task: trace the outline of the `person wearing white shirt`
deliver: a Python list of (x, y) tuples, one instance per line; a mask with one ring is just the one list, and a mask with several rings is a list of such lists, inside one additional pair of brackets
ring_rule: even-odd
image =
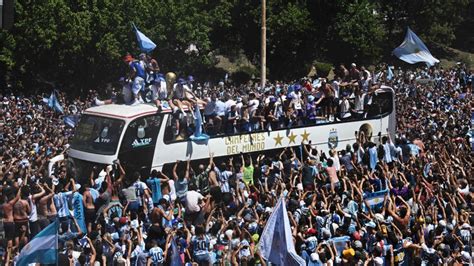
[(248, 105), (249, 109), (249, 113), (251, 114), (256, 111), (258, 107), (260, 102), (259, 101), (256, 97), (255, 92), (254, 94), (253, 92), (249, 94), (249, 100), (250, 98)]

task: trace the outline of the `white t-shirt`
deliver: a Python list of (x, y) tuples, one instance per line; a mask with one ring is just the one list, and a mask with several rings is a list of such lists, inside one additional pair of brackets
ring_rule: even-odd
[(335, 98), (339, 98), (340, 82), (336, 80), (334, 80), (332, 84), (332, 85), (334, 89)]
[(391, 153), (392, 154), (391, 150), (396, 148), (395, 147), (392, 143), (391, 143), (387, 141), (384, 145), (383, 143), (384, 153), (384, 159), (386, 163), (391, 163), (393, 160)]
[(250, 100), (248, 105), (249, 107), (249, 111), (250, 113), (256, 110), (257, 110), (257, 109), (259, 105), (259, 100), (255, 99), (251, 100)]
[(174, 180), (170, 180), (169, 179), (168, 184), (170, 188), (170, 193), (169, 193), (171, 200), (172, 201), (176, 200), (177, 196), (176, 195), (176, 191), (174, 183)]
[(186, 211), (193, 212), (198, 212), (202, 209), (201, 208), (199, 205), (199, 200), (204, 198), (201, 194), (195, 191), (191, 190), (192, 191), (188, 191), (185, 196), (186, 204)]

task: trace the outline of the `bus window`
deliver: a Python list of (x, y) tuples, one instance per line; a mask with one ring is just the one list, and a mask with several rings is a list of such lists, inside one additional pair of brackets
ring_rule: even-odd
[(80, 120), (74, 137), (71, 144), (71, 148), (81, 151), (105, 155), (111, 155), (115, 154), (117, 147), (124, 125), (124, 121), (117, 119), (88, 115), (83, 115)]
[(161, 124), (161, 116), (157, 115), (153, 115), (151, 116), (141, 117), (134, 120), (129, 124), (125, 133), (120, 150), (120, 153), (131, 150), (150, 146), (154, 146), (156, 142), (158, 136), (159, 128)]
[(377, 94), (373, 94), (372, 98), (372, 102), (367, 108), (367, 118), (371, 118), (385, 116), (391, 113), (393, 109), (393, 97), (392, 93), (388, 91), (383, 91), (385, 92), (378, 92)]
[(149, 116), (141, 117), (132, 121), (127, 128), (123, 138), (118, 157), (124, 166), (127, 173), (131, 173), (138, 171), (143, 175), (147, 175), (150, 173), (150, 169), (154, 156), (157, 140), (162, 118), (160, 115), (153, 115)]
[(164, 142), (167, 143), (178, 141), (188, 140), (190, 136), (194, 133), (195, 126), (194, 123), (194, 119), (191, 113), (187, 111), (185, 117), (180, 113), (176, 112), (176, 113), (168, 116), (164, 138)]

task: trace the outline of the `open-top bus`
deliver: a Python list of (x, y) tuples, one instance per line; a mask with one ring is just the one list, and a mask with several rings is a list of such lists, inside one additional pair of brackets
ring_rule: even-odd
[(215, 158), (230, 156), (242, 153), (271, 153), (286, 147), (299, 146), (303, 142), (316, 145), (318, 150), (326, 152), (331, 148), (340, 149), (355, 142), (355, 131), (364, 131), (374, 142), (378, 141), (377, 135), (395, 134), (395, 106), (394, 93), (391, 88), (383, 86), (373, 94), (371, 108), (367, 109), (363, 118), (329, 122), (325, 120), (310, 125), (296, 126), (271, 130), (247, 132), (212, 136), (207, 142), (196, 142), (189, 139), (176, 138), (172, 124), (172, 110), (164, 108), (160, 112), (154, 104), (142, 104), (134, 106), (113, 104), (94, 107), (85, 110), (78, 125), (68, 154), (71, 165), (75, 171), (75, 175), (88, 176), (93, 165), (112, 165), (117, 158), (128, 172), (137, 170), (146, 175), (153, 169), (161, 170), (167, 168), (178, 160), (185, 160), (189, 158), (194, 161), (205, 159), (213, 152)]

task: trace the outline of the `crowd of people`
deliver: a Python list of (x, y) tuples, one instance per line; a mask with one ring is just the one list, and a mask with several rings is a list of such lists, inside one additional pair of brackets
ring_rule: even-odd
[[(287, 208), (296, 252), (310, 265), (472, 265), (473, 189), (471, 185), (473, 178), (472, 148), (466, 136), (471, 126), (473, 73), (461, 66), (450, 69), (436, 67), (376, 74), (352, 64), (349, 70), (342, 65), (335, 71), (335, 80), (307, 79), (287, 84), (276, 82), (265, 88), (248, 85), (237, 87), (222, 83), (212, 88), (193, 83), (195, 78), (178, 79), (169, 99), (165, 77), (159, 74), (158, 64), (143, 57), (138, 60), (129, 57), (126, 62), (133, 68), (140, 64), (149, 65), (156, 75), (152, 78), (144, 74), (137, 81), (132, 74), (124, 84), (131, 91), (124, 99), (133, 104), (143, 99), (139, 93), (147, 83), (156, 85), (153, 100), (158, 106), (173, 109), (180, 121), (185, 110), (204, 104), (204, 116), (216, 134), (232, 134), (239, 131), (267, 130), (316, 122), (319, 117), (326, 121), (365, 117), (369, 112), (372, 93), (385, 84), (396, 91), (397, 131), (395, 139), (370, 137), (359, 133), (354, 144), (325, 154), (309, 143), (301, 143), (303, 157), (298, 155), (297, 147), (284, 148), (279, 154), (248, 154), (227, 158), (214, 158), (211, 153), (206, 164), (194, 165), (184, 159), (177, 162), (170, 173), (153, 171), (147, 176), (126, 172), (120, 163), (93, 169), (87, 181), (78, 183), (79, 177), (72, 176), (66, 167), (66, 160), (54, 162), (53, 158), (62, 153), (65, 159), (74, 129), (63, 122), (64, 115), (77, 114), (91, 105), (110, 103), (91, 97), (71, 101), (60, 93), (59, 100), (65, 108), (64, 114), (56, 112), (45, 104), (42, 97), (29, 97), (12, 94), (3, 94), (0, 109), (1, 208), (0, 239), (1, 265), (13, 265), (22, 249), (35, 235), (56, 219), (60, 220), (58, 265), (168, 265), (172, 263), (206, 265), (268, 265), (259, 248), (261, 234), (278, 199), (283, 196)], [(375, 194), (383, 196), (378, 202), (370, 201)], [(244, 123), (233, 123), (237, 116)]]
[[(154, 102), (159, 109), (170, 108), (173, 113), (173, 139), (188, 139), (193, 132), (194, 124), (194, 107), (203, 108), (205, 127), (206, 133), (210, 135), (236, 134), (244, 132), (264, 131), (345, 120), (357, 119), (377, 116), (383, 112), (384, 101), (377, 98), (377, 90), (381, 88), (381, 83), (384, 79), (383, 73), (373, 74), (364, 67), (358, 68), (354, 62), (349, 70), (342, 64), (336, 70), (336, 78), (330, 81), (325, 78), (317, 78), (313, 80), (306, 78), (290, 83), (275, 82), (264, 88), (259, 88), (258, 84), (238, 86), (226, 86), (223, 81), (213, 88), (196, 83), (192, 75), (185, 78), (175, 78), (173, 73), (161, 74), (156, 60), (141, 54), (137, 60), (128, 54), (124, 60), (129, 67), (126, 78), (122, 78), (124, 103), (134, 105), (146, 102)], [(191, 110), (187, 114), (184, 110)]]

